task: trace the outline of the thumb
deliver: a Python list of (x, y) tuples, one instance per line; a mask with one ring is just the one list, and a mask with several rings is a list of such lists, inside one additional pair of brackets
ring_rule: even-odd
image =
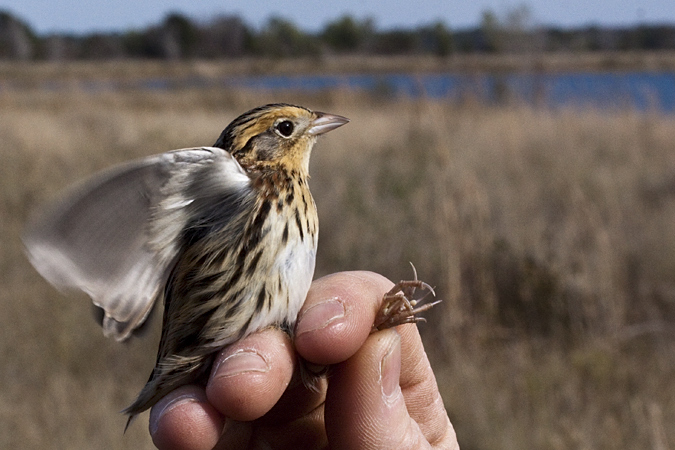
[(347, 360), (334, 366), (330, 376), (325, 406), (325, 425), (331, 449), (400, 449), (429, 447), (416, 422), (409, 416), (399, 382), (401, 369), (401, 338), (394, 328), (370, 335), (359, 351)]

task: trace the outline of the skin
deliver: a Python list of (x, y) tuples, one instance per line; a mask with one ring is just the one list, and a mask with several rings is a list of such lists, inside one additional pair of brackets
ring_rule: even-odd
[[(158, 449), (228, 449), (232, 448), (265, 449), (421, 449), (426, 448), (459, 449), (455, 434), (443, 405), (434, 376), (415, 325), (408, 324), (369, 334), (383, 295), (393, 284), (382, 276), (369, 272), (343, 272), (324, 277), (313, 283), (299, 317), (294, 342), (279, 329), (262, 330), (226, 348), (218, 355), (206, 388), (193, 385), (183, 386), (160, 400), (150, 411), (150, 433)], [(296, 352), (311, 363), (330, 366), (328, 381), (323, 380), (318, 393), (307, 390), (294, 373), (297, 366)]]

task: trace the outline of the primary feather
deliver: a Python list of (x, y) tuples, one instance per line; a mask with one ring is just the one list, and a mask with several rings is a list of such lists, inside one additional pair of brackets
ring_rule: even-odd
[(195, 148), (176, 151), (150, 157), (108, 170), (72, 190), (62, 199), (30, 221), (23, 237), (29, 259), (41, 275), (60, 289), (79, 289), (88, 294), (96, 305), (104, 311), (103, 331), (105, 335), (124, 340), (144, 321), (161, 289), (177, 252), (176, 240), (187, 221), (186, 207), (192, 199), (186, 198), (183, 189), (187, 179), (197, 169), (215, 164), (220, 170), (213, 170), (213, 176), (220, 179), (220, 184), (213, 179), (211, 195), (244, 189), (249, 181), (242, 168), (225, 150), (217, 148)]

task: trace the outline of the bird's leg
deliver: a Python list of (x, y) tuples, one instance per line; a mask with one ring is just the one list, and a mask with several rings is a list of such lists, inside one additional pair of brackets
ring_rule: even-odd
[[(393, 327), (401, 324), (425, 321), (425, 319), (415, 315), (428, 310), (440, 302), (440, 300), (420, 306), (416, 306), (420, 303), (430, 294), (435, 295), (433, 288), (429, 285), (417, 279), (417, 276), (415, 272), (415, 279), (408, 281), (401, 281), (394, 285), (391, 290), (384, 294), (383, 303), (377, 314), (372, 328), (371, 333), (377, 331)], [(415, 289), (422, 289), (428, 291), (425, 295), (418, 299), (414, 299)]]

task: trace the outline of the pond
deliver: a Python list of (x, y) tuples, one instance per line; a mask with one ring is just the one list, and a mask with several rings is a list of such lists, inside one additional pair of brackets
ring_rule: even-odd
[[(643, 111), (653, 111), (675, 113), (675, 71), (635, 71), (631, 72), (513, 73), (479, 73), (475, 74), (435, 73), (414, 74), (408, 73), (314, 75), (229, 76), (218, 78), (187, 77), (182, 79), (170, 78), (151, 78), (132, 81), (80, 81), (75, 84), (88, 91), (103, 91), (127, 89), (168, 90), (174, 89), (241, 88), (276, 91), (282, 90), (313, 91), (340, 89), (365, 92), (375, 96), (394, 97), (428, 98), (452, 101), (460, 101), (471, 99), (492, 104), (520, 101), (539, 106), (553, 107), (570, 106), (608, 109), (615, 108), (633, 108)], [(41, 87), (50, 90), (72, 89), (73, 82), (47, 81)], [(17, 89), (19, 85), (7, 82), (0, 84), (0, 89)]]
[(675, 72), (589, 72), (584, 73), (532, 74), (517, 73), (507, 74), (482, 74), (470, 75), (445, 73), (433, 74), (410, 74), (400, 73), (380, 74), (281, 76), (264, 76), (246, 77), (223, 80), (224, 84), (255, 89), (284, 90), (302, 90), (313, 91), (339, 88), (366, 91), (377, 95), (418, 97), (423, 96), (435, 99), (461, 100), (470, 97), (492, 103), (516, 100), (549, 106), (590, 106), (602, 108), (613, 108), (632, 107), (641, 110), (652, 110), (675, 113)]

